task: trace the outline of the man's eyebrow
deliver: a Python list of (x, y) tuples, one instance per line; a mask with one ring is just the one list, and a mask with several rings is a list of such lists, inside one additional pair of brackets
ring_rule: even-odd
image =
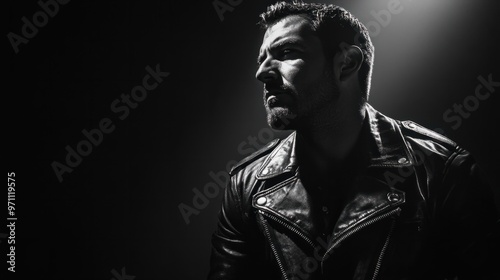
[[(291, 39), (284, 39), (274, 43), (272, 43), (270, 48), (271, 50), (276, 49), (282, 48), (287, 45), (292, 45), (303, 46), (303, 40), (290, 38)], [(265, 58), (266, 57), (264, 54), (260, 53), (257, 58), (257, 64), (261, 64)]]
[(287, 38), (271, 44), (271, 48), (273, 49), (276, 48), (280, 48), (286, 45), (297, 45), (302, 46), (303, 44), (303, 40), (294, 38)]

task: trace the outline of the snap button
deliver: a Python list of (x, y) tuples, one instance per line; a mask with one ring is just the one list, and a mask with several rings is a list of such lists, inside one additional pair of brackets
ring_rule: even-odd
[(397, 202), (401, 200), (399, 199), (401, 199), (399, 194), (397, 193), (389, 193), (388, 192), (387, 197), (390, 202)]
[(264, 169), (262, 172), (263, 176), (264, 175), (268, 174), (269, 170), (268, 169)]
[(413, 129), (414, 128), (417, 126), (413, 123), (409, 122), (408, 125), (408, 127)]
[(324, 206), (322, 208), (323, 213), (324, 212), (328, 212), (328, 207)]
[(259, 197), (256, 202), (257, 202), (258, 205), (264, 205), (266, 203), (267, 199), (264, 197)]
[(398, 162), (398, 163), (403, 164), (408, 162), (408, 160), (404, 157), (403, 157), (399, 159)]

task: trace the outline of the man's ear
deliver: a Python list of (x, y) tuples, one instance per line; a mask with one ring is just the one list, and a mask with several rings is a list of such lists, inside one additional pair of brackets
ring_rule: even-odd
[(359, 47), (355, 45), (351, 45), (347, 46), (343, 46), (341, 50), (335, 55), (334, 60), (334, 64), (338, 67), (337, 71), (338, 75), (338, 79), (341, 81), (345, 80), (353, 75), (351, 74), (357, 73), (363, 63), (364, 57), (363, 53)]

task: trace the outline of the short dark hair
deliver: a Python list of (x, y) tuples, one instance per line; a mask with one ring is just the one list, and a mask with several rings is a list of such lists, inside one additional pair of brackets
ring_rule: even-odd
[(323, 45), (327, 59), (331, 62), (334, 55), (342, 49), (342, 44), (357, 45), (362, 51), (364, 56), (364, 60), (358, 73), (365, 96), (366, 101), (369, 93), (374, 53), (374, 47), (369, 36), (367, 28), (355, 17), (348, 11), (341, 7), (332, 4), (304, 3), (300, 1), (286, 2), (282, 1), (267, 7), (267, 11), (260, 15), (260, 21), (257, 23), (265, 30), (287, 16), (296, 15), (304, 16), (311, 24)]

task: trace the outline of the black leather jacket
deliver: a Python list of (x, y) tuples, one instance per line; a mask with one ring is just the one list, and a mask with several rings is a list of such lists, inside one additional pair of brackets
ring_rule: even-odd
[(447, 138), (410, 121), (397, 121), (383, 115), (368, 105), (364, 137), (368, 140), (363, 153), (368, 159), (364, 165), (359, 165), (341, 181), (351, 192), (342, 203), (331, 229), (322, 223), (329, 210), (322, 204), (321, 193), (303, 183), (300, 174), (300, 166), (295, 155), (296, 133), (283, 140), (275, 140), (234, 167), (224, 197), (217, 230), (213, 235), (209, 279), (456, 279), (490, 279), (498, 264), (498, 213), (495, 207), (491, 189), (481, 179), (477, 165), (469, 153)]

